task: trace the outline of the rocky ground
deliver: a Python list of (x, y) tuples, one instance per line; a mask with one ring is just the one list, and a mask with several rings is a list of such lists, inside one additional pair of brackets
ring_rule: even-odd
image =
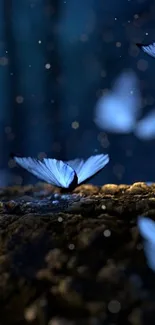
[(143, 251), (142, 240), (139, 235), (137, 227), (137, 219), (139, 215), (145, 215), (155, 220), (155, 184), (148, 186), (144, 183), (136, 183), (130, 186), (124, 185), (106, 185), (102, 187), (97, 187), (89, 185), (84, 185), (78, 188), (71, 194), (63, 193), (54, 187), (44, 184), (39, 184), (35, 186), (16, 187), (0, 189), (0, 325), (10, 324), (55, 325), (128, 325), (155, 324), (155, 277), (152, 271), (148, 269)]

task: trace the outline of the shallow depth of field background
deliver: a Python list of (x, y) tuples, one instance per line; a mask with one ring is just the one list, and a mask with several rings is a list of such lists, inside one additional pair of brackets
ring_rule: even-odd
[[(17, 153), (25, 156), (41, 157), (45, 156), (65, 160), (81, 157), (86, 158), (93, 154), (106, 153), (110, 155), (110, 162), (101, 173), (92, 180), (93, 184), (116, 183), (130, 183), (138, 181), (155, 181), (155, 136), (150, 139), (140, 139), (132, 132), (124, 134), (120, 132), (115, 133), (99, 128), (94, 121), (95, 108), (98, 100), (112, 85), (116, 78), (126, 69), (131, 69), (136, 75), (140, 83), (141, 103), (140, 119), (155, 109), (155, 60), (137, 48), (136, 43), (149, 43), (155, 40), (155, 0), (149, 0), (79, 0), (18, 0), (14, 1), (2, 0), (0, 4), (0, 187), (12, 184), (24, 184), (38, 181), (22, 168), (17, 168), (9, 156), (11, 152)], [(117, 114), (118, 109), (116, 104), (113, 120)]]

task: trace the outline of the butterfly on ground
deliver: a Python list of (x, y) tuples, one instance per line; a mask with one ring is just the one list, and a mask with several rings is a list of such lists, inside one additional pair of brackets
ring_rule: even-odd
[(48, 158), (44, 158), (41, 160), (29, 157), (18, 157), (14, 155), (11, 155), (14, 160), (22, 167), (34, 175), (38, 178), (46, 182), (58, 187), (70, 190), (70, 191), (76, 188), (80, 184), (84, 183), (85, 181), (89, 179), (102, 170), (105, 165), (109, 162), (109, 158), (108, 154), (100, 154), (92, 156), (85, 160), (79, 158), (65, 162), (59, 160)]
[(138, 221), (138, 225), (139, 231), (141, 235), (144, 239), (144, 244), (143, 244), (147, 262), (148, 266), (154, 271), (155, 271), (155, 221), (152, 220), (152, 219), (144, 217), (139, 217)]
[(155, 59), (155, 42), (154, 42), (150, 44), (145, 44), (147, 45), (138, 43), (136, 45), (146, 53), (150, 56), (154, 57)]

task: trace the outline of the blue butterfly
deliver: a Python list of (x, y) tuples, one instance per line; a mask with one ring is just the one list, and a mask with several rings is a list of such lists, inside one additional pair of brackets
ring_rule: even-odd
[(29, 157), (21, 157), (13, 156), (14, 160), (22, 167), (40, 179), (58, 187), (64, 188), (69, 190), (73, 190), (76, 186), (83, 183), (99, 172), (109, 161), (109, 156), (106, 154), (95, 155), (90, 157), (85, 161), (82, 159), (77, 159), (64, 162), (63, 161), (49, 158), (45, 158), (41, 160)]
[(139, 44), (136, 44), (139, 48), (143, 50), (144, 52), (153, 57), (155, 57), (155, 42), (151, 43), (153, 44), (146, 44), (148, 45), (141, 44), (137, 43)]
[(139, 217), (138, 223), (138, 227), (141, 234), (144, 239), (144, 250), (146, 257), (148, 266), (154, 271), (155, 271), (155, 222), (149, 218), (143, 217)]
[(153, 110), (153, 111), (146, 115), (143, 119), (139, 120), (134, 131), (135, 134), (139, 139), (144, 140), (151, 140), (155, 138), (155, 110)]
[(113, 133), (118, 133), (127, 134), (133, 131), (136, 123), (137, 117), (139, 117), (140, 107), (140, 96), (139, 85), (138, 80), (134, 72), (130, 71), (123, 71), (118, 77), (115, 81), (111, 90), (107, 93), (100, 97), (96, 105), (95, 112), (95, 116), (94, 121), (98, 127), (106, 131)]

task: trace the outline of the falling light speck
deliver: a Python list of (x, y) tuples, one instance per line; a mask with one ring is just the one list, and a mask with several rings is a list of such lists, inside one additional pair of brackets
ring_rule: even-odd
[(40, 45), (42, 43), (40, 39), (38, 42)]
[(76, 121), (74, 121), (74, 123), (73, 121), (71, 125), (73, 129), (78, 129), (79, 127), (79, 123)]
[(74, 250), (75, 249), (75, 245), (73, 244), (69, 244), (68, 248), (71, 250)]
[(121, 309), (121, 305), (119, 301), (115, 300), (111, 300), (108, 305), (108, 309), (111, 313), (115, 313), (114, 314), (119, 312)]
[(112, 232), (108, 229), (106, 229), (103, 233), (105, 237), (110, 237), (111, 233)]
[(0, 65), (2, 66), (6, 66), (8, 63), (8, 58), (4, 57), (1, 57), (0, 60)]
[(51, 67), (51, 64), (50, 63), (46, 63), (45, 66), (45, 67), (48, 71)]
[(139, 17), (138, 13), (137, 15), (136, 13), (134, 16), (134, 19), (138, 19)]
[(8, 162), (8, 167), (10, 168), (14, 168), (16, 166), (16, 162), (12, 159), (11, 158)]
[(26, 309), (24, 314), (25, 318), (28, 322), (32, 322), (37, 316), (37, 308), (34, 306), (31, 307)]
[(24, 99), (22, 96), (17, 96), (16, 98), (16, 102), (19, 104), (23, 103)]
[(58, 222), (63, 222), (63, 218), (62, 217), (58, 217)]
[(120, 48), (121, 46), (121, 42), (116, 42), (116, 47)]

